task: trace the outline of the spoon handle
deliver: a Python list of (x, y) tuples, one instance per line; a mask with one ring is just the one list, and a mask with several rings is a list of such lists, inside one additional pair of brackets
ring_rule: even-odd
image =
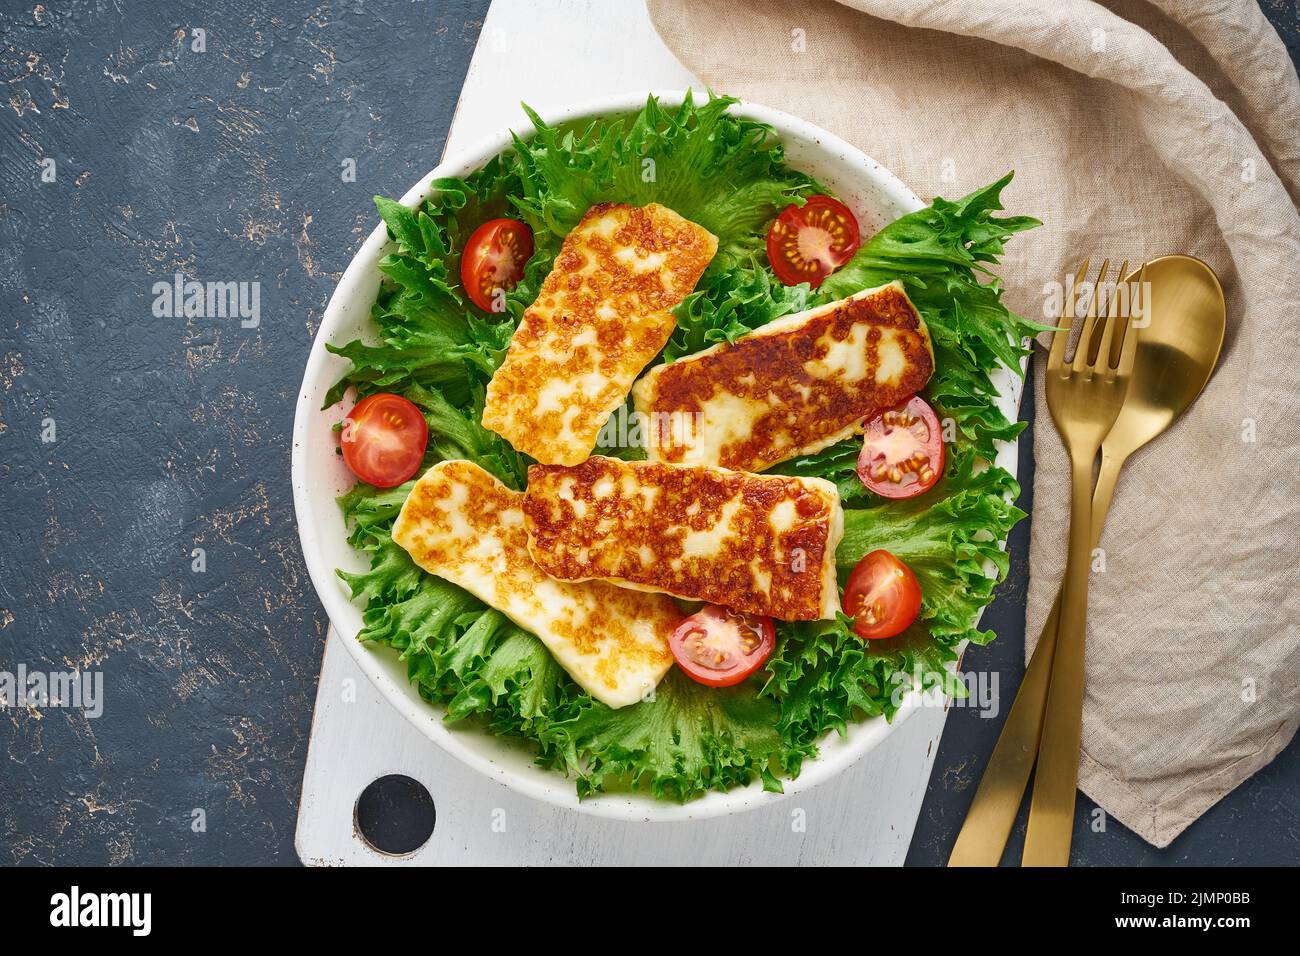
[[(1056, 643), (1061, 597), (1059, 590), (995, 746), (949, 860), (948, 866), (995, 866), (999, 863), (1015, 821), (1038, 752)], [(1091, 545), (1094, 549), (1099, 542), (1119, 474), (1127, 456), (1112, 455), (1103, 445), (1101, 465), (1091, 504)]]

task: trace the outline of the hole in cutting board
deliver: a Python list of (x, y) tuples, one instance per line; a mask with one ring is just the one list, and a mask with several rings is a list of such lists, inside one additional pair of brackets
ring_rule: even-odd
[(360, 794), (354, 807), (354, 829), (373, 850), (389, 855), (402, 855), (414, 852), (426, 843), (433, 831), (436, 819), (436, 811), (431, 795), (425, 786), (408, 775), (390, 774), (372, 781)]

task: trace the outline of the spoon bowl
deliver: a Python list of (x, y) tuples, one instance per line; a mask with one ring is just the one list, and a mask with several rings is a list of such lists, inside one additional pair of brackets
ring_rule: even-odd
[[(1199, 259), (1184, 255), (1167, 255), (1147, 262), (1145, 286), (1134, 300), (1141, 317), (1134, 320), (1138, 338), (1134, 370), (1121, 413), (1103, 443), (1103, 456), (1122, 460), (1166, 430), (1196, 398), (1209, 379), (1217, 363), (1226, 330), (1226, 305), (1222, 288), (1213, 270)], [(1128, 282), (1136, 281), (1140, 268), (1125, 278)]]

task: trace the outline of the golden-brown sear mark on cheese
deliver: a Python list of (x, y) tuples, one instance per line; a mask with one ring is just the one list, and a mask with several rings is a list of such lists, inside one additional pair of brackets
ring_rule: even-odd
[(550, 574), (564, 580), (602, 579), (787, 620), (815, 619), (831, 615), (839, 608), (833, 556), (842, 531), (842, 514), (835, 486), (825, 480), (748, 474), (711, 467), (623, 461), (596, 456), (575, 467), (532, 465), (524, 504), (530, 551), (537, 564)]
[[(785, 317), (737, 340), (653, 369), (633, 390), (637, 412), (646, 415), (651, 427), (647, 451), (652, 460), (715, 464), (731, 469), (759, 471), (802, 454), (809, 454), (861, 432), (865, 420), (917, 393), (931, 377), (934, 362), (927, 328), (898, 281), (798, 315)], [(663, 427), (666, 422), (697, 421), (699, 425), (688, 433)]]
[(539, 637), (566, 671), (596, 698), (616, 708), (636, 701), (663, 676), (673, 661), (666, 642), (682, 615), (669, 597), (631, 591), (600, 582), (571, 583), (554, 580), (537, 567), (529, 555), (522, 493), (513, 491), (471, 461), (447, 461), (434, 466), (416, 483), (394, 526), (393, 537), (422, 569), (459, 585)]
[(514, 334), (505, 359), (489, 383), (482, 424), (508, 440), (518, 450), (546, 463), (574, 464), (584, 459), (594, 447), (601, 426), (625, 399), (637, 375), (665, 345), (676, 324), (669, 310), (690, 293), (716, 251), (717, 238), (666, 207), (652, 204), (642, 207), (608, 203), (593, 206), (566, 238), (534, 304), (528, 308)]

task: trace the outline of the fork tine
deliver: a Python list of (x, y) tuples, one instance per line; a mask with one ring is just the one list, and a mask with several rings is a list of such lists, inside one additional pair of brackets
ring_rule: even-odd
[(1118, 367), (1123, 344), (1129, 330), (1140, 317), (1140, 290), (1134, 287), (1137, 277), (1135, 273), (1120, 276), (1120, 280), (1124, 285), (1124, 289), (1128, 306), (1127, 315), (1128, 321), (1118, 327), (1110, 348), (1110, 364), (1113, 369)]
[(1048, 372), (1056, 372), (1064, 367), (1065, 352), (1073, 322), (1077, 288), (1080, 275), (1086, 275), (1090, 259), (1085, 258), (1070, 278), (1070, 291), (1062, 306), (1062, 312), (1057, 329), (1052, 338), (1047, 367)]
[(1127, 273), (1129, 261), (1125, 260), (1118, 273), (1117, 284), (1113, 293), (1107, 301), (1104, 319), (1104, 328), (1101, 333), (1101, 340), (1096, 352), (1094, 371), (1100, 374), (1107, 371), (1112, 367), (1110, 358), (1113, 338), (1116, 334), (1116, 326), (1120, 327), (1119, 335), (1124, 336), (1124, 329), (1128, 323), (1128, 316), (1119, 314), (1122, 310), (1118, 304), (1120, 297), (1119, 287)]
[(1083, 372), (1090, 366), (1089, 357), (1091, 340), (1098, 315), (1098, 301), (1104, 280), (1109, 271), (1110, 261), (1107, 257), (1104, 261), (1092, 290), (1083, 329), (1077, 340), (1073, 362), (1073, 369), (1077, 372)]
[[(1119, 376), (1129, 376), (1134, 369), (1137, 341), (1140, 331), (1129, 323), (1129, 328), (1123, 341), (1117, 371)], [(1139, 290), (1143, 289), (1147, 265), (1144, 261), (1137, 280)]]

